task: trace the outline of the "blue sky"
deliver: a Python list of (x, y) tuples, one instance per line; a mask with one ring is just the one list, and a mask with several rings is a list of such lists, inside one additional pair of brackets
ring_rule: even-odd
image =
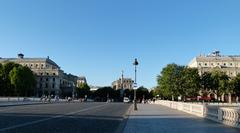
[(160, 72), (163, 67), (172, 62), (183, 65), (187, 64), (194, 57), (202, 53), (207, 54), (214, 50), (218, 49), (224, 54), (240, 55), (240, 0), (0, 0), (0, 57), (16, 57), (17, 53), (23, 52), (26, 57), (45, 57), (50, 56), (65, 72), (77, 75), (85, 75), (89, 83), (93, 85), (109, 85), (121, 75), (121, 71), (124, 70), (126, 77), (134, 77), (134, 68), (132, 64), (134, 58), (138, 58), (140, 63), (139, 68), (138, 81), (139, 85), (143, 85), (150, 88), (156, 85), (156, 77)]

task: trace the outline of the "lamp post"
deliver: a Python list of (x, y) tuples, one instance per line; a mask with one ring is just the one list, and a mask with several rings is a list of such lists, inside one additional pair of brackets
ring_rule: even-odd
[(134, 109), (136, 112), (137, 108), (137, 103), (136, 96), (137, 82), (137, 65), (139, 65), (138, 60), (137, 62), (137, 58), (135, 58), (135, 60), (133, 64), (135, 67), (135, 75), (134, 88)]

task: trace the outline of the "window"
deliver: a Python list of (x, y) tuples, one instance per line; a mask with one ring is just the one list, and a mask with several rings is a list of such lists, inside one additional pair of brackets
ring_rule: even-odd
[(43, 75), (43, 73), (40, 73), (40, 75)]
[(226, 66), (226, 63), (224, 63), (224, 66)]
[(44, 80), (42, 79), (44, 78), (40, 78), (40, 81)]
[(52, 84), (52, 88), (55, 88), (55, 84)]
[(55, 82), (55, 78), (53, 78), (53, 82)]
[(205, 66), (207, 66), (207, 63), (205, 63)]
[(201, 63), (199, 63), (199, 66), (201, 66)]
[(46, 83), (45, 86), (45, 88), (48, 88), (48, 83)]
[(49, 75), (49, 73), (46, 73), (46, 75)]
[(215, 64), (211, 63), (212, 66), (215, 66), (213, 65)]
[(230, 63), (230, 67), (231, 66), (234, 64)]
[(57, 74), (53, 73), (54, 76)]
[(48, 78), (46, 78), (46, 81), (48, 81)]

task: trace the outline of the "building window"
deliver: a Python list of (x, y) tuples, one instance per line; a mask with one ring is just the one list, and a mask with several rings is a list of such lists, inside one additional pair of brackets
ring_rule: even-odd
[(44, 80), (42, 79), (44, 78), (40, 78), (40, 81)]
[(207, 63), (205, 63), (205, 66), (207, 66)]
[(45, 88), (48, 88), (48, 83), (46, 83), (45, 86)]
[(55, 78), (53, 78), (53, 82), (55, 82)]
[(231, 66), (234, 64), (230, 63), (230, 67)]
[(57, 74), (53, 73), (54, 76)]
[(55, 88), (55, 84), (52, 84), (52, 88)]
[(46, 75), (49, 75), (49, 73), (46, 73)]
[(43, 73), (40, 73), (40, 75), (43, 75)]
[(226, 63), (224, 63), (224, 66), (226, 66)]
[(212, 66), (215, 66), (213, 65), (215, 64), (211, 63)]
[(48, 81), (48, 78), (46, 78), (46, 81)]

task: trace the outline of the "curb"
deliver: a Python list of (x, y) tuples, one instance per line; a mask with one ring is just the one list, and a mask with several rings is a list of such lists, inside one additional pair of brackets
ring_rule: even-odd
[(48, 104), (46, 103), (26, 103), (22, 104), (14, 104), (4, 105), (0, 105), (0, 107), (9, 107), (16, 106), (20, 106), (33, 105), (44, 104)]
[(133, 103), (125, 113), (123, 117), (123, 121), (121, 122), (119, 126), (115, 132), (116, 133), (123, 133), (127, 124), (127, 122), (129, 118), (130, 114), (133, 109)]

